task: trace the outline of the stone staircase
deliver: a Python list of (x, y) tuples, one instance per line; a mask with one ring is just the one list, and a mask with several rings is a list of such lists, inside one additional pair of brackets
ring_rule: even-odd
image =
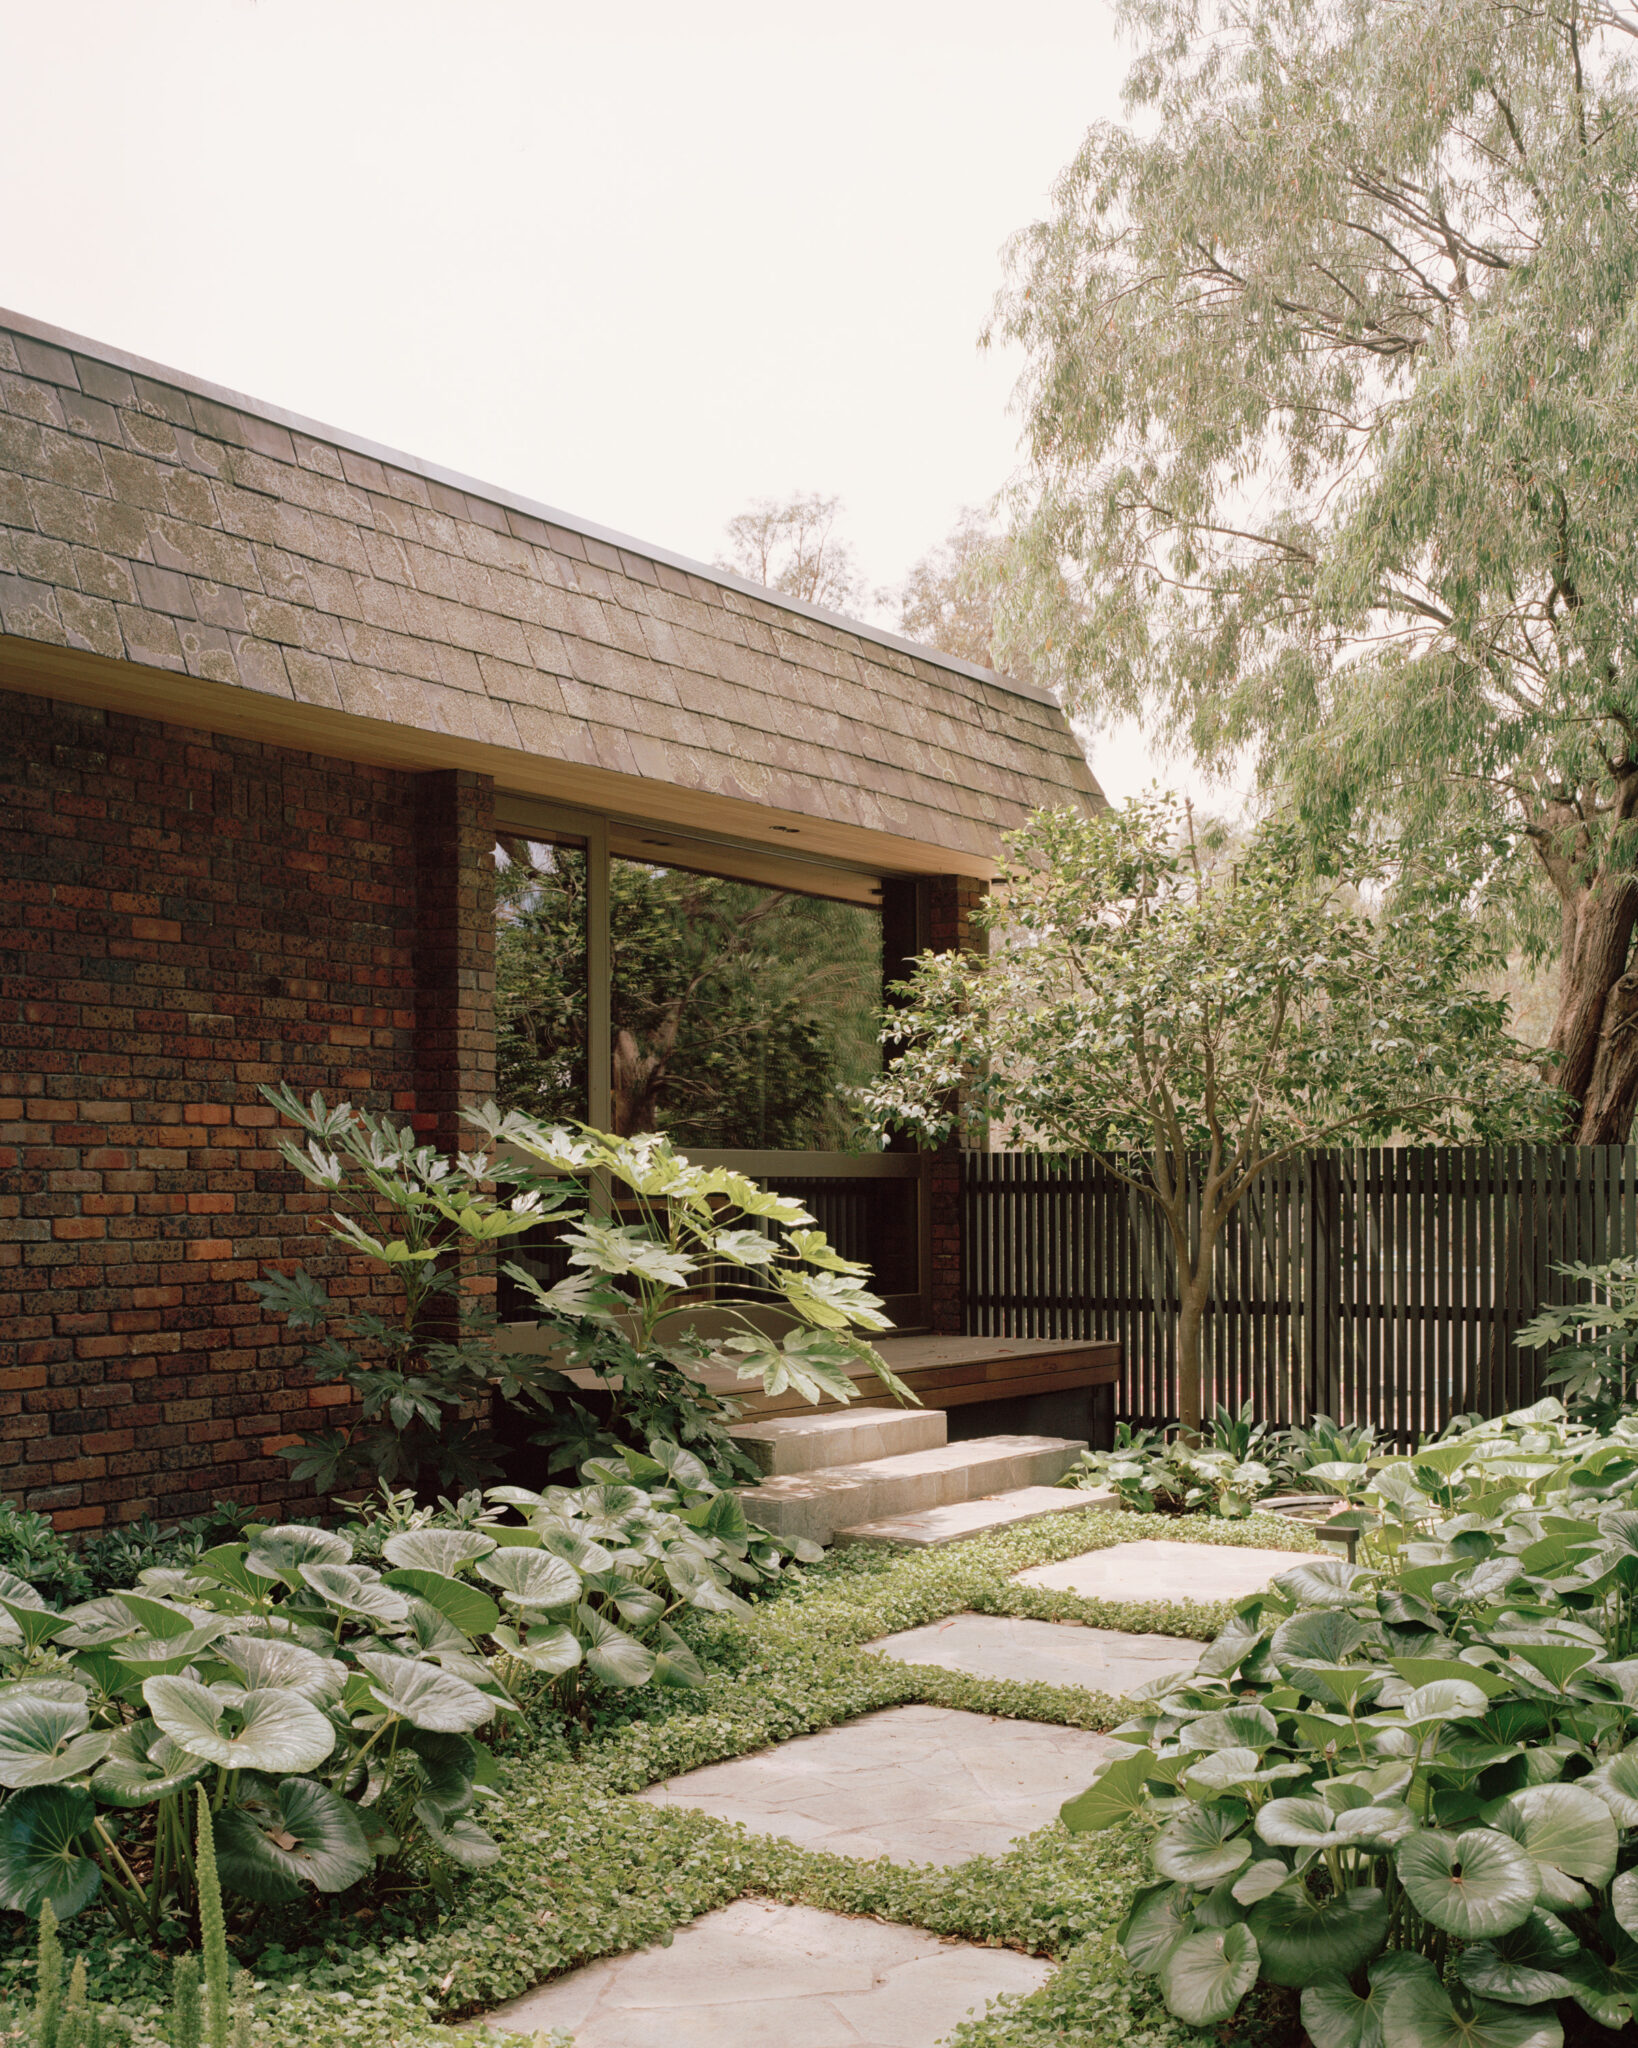
[(1087, 1445), (1081, 1441), (1037, 1435), (996, 1435), (950, 1444), (945, 1411), (937, 1409), (852, 1409), (740, 1422), (730, 1432), (765, 1472), (761, 1483), (741, 1490), (747, 1515), (779, 1538), (803, 1537), (820, 1544), (893, 1543), (914, 1547), (944, 1543), (1048, 1514), (1109, 1504), (1102, 1495), (1054, 1487)]

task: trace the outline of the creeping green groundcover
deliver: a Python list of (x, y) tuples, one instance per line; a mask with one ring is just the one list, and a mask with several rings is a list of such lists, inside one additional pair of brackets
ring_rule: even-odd
[[(852, 1550), (790, 1578), (747, 1617), (688, 1614), (683, 1630), (708, 1674), (704, 1689), (609, 1696), (612, 1718), (585, 1731), (546, 1726), (512, 1740), (482, 1818), (503, 1853), (459, 1889), (449, 1911), (411, 1926), (337, 1912), (333, 1919), (258, 1917), (265, 1948), (234, 1945), (263, 1988), (257, 2003), (263, 2037), (293, 2048), (449, 2048), (451, 2024), (596, 1957), (663, 1940), (679, 1925), (750, 1892), (1045, 1954), (1063, 1965), (1043, 1991), (967, 2024), (960, 2048), (1045, 2048), (1045, 2044), (1180, 2044), (1200, 2037), (1167, 2013), (1154, 1979), (1131, 1974), (1112, 1937), (1146, 1872), (1146, 1838), (1132, 1828), (1074, 1837), (1055, 1824), (1004, 1856), (941, 1871), (850, 1861), (748, 1834), (705, 1815), (636, 1802), (625, 1796), (667, 1776), (894, 1705), (921, 1702), (1084, 1728), (1112, 1728), (1127, 1710), (1108, 1697), (1040, 1684), (986, 1681), (862, 1653), (870, 1639), (968, 1609), (1210, 1639), (1228, 1617), (1219, 1605), (1104, 1603), (1012, 1583), (1017, 1570), (1140, 1537), (1302, 1549), (1312, 1541), (1290, 1523), (1259, 1516), (1227, 1526), (1093, 1512), (1072, 1514), (942, 1551), (907, 1556)], [(156, 2044), (169, 1964), (137, 1940), (115, 1940), (110, 1924), (87, 1913), (62, 1929), (69, 1959), (84, 1946), (92, 1996), (119, 2006), (137, 2044)], [(6, 1914), (0, 1992), (25, 2003), (33, 1972), (34, 1928)]]

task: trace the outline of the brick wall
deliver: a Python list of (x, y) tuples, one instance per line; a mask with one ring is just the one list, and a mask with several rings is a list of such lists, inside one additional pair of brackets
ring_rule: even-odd
[(491, 1088), (489, 855), (493, 795), (484, 777), (373, 768), (0, 692), (0, 1493), (53, 1514), (63, 1528), (195, 1512), (221, 1496), (293, 1507), (301, 1495), (274, 1451), (341, 1390), (311, 1387), (287, 1332), (264, 1313), (246, 1284), (267, 1262), (303, 1260), (336, 1290), (368, 1287), (313, 1235), (321, 1203), (277, 1158), (275, 1119), (257, 1085), (279, 1079), (405, 1113), (440, 1143), (452, 1139), (456, 1103)]

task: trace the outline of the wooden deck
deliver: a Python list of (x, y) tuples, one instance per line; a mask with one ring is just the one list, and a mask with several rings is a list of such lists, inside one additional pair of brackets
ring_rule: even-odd
[[(1114, 1385), (1119, 1378), (1120, 1348), (1114, 1341), (1072, 1342), (975, 1337), (908, 1336), (882, 1339), (875, 1348), (926, 1407), (948, 1410), (972, 1404)], [(734, 1393), (744, 1404), (745, 1419), (816, 1412), (795, 1393), (770, 1397), (736, 1379), (732, 1371), (712, 1372), (703, 1376), (712, 1390)], [(850, 1371), (864, 1406), (892, 1404), (892, 1398), (866, 1366)], [(820, 1410), (843, 1405), (832, 1401), (819, 1403)]]

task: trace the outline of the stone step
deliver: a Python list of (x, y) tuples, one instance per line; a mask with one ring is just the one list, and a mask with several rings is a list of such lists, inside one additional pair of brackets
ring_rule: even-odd
[(1008, 1492), (839, 1528), (834, 1539), (838, 1547), (858, 1543), (923, 1547), (940, 1546), (1066, 1511), (1118, 1508), (1119, 1496), (1111, 1490), (1073, 1490), (1035, 1484)]
[(947, 1442), (947, 1417), (937, 1409), (852, 1409), (746, 1421), (731, 1427), (729, 1432), (768, 1477), (806, 1473), (822, 1468), (857, 1464), (942, 1447)]
[(740, 1494), (749, 1518), (778, 1536), (830, 1543), (837, 1530), (1022, 1488), (1048, 1486), (1072, 1466), (1086, 1446), (1083, 1442), (1052, 1437), (997, 1435), (879, 1459), (771, 1478)]

